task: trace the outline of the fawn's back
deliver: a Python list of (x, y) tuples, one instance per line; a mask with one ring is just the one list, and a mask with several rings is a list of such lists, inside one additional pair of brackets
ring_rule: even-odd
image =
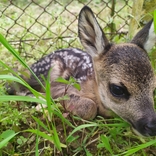
[[(155, 88), (155, 80), (154, 73), (149, 60), (147, 52), (153, 47), (156, 40), (156, 37), (154, 33), (153, 22), (151, 21), (140, 30), (132, 40), (130, 43), (117, 44), (111, 44), (106, 37), (89, 7), (85, 6), (81, 11), (79, 15), (78, 27), (79, 37), (86, 51), (86, 52), (76, 48), (64, 49), (59, 50), (46, 56), (35, 63), (31, 67), (35, 74), (42, 80), (41, 75), (47, 77), (49, 70), (50, 72), (50, 76), (51, 94), (53, 98), (57, 98), (67, 94), (70, 99), (65, 101), (60, 101), (66, 109), (68, 111), (85, 119), (91, 119), (98, 115), (106, 117), (111, 117), (112, 111), (131, 124), (134, 130), (145, 136), (156, 135), (156, 114), (154, 110), (153, 92)], [(56, 81), (57, 77), (62, 77), (69, 81), (69, 77), (74, 77), (81, 86), (81, 90), (79, 91), (73, 87)], [(36, 90), (43, 92), (41, 87), (32, 75), (25, 80)], [(20, 91), (25, 88), (20, 87)]]

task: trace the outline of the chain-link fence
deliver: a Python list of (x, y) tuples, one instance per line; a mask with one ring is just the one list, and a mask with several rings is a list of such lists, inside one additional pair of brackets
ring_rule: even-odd
[[(68, 47), (76, 47), (81, 48), (81, 46), (77, 36), (77, 31), (78, 15), (81, 9), (85, 5), (90, 6), (95, 14), (102, 28), (108, 37), (116, 42), (117, 41), (124, 37), (124, 36), (128, 31), (128, 25), (129, 15), (131, 11), (132, 2), (128, 0), (122, 0), (118, 1), (114, 0), (80, 0), (76, 1), (72, 0), (25, 0), (1, 0), (0, 5), (0, 32), (4, 35), (11, 45), (16, 48), (20, 52), (21, 56), (25, 57), (29, 60), (33, 57), (36, 59), (56, 49)], [(41, 53), (42, 55), (37, 55)]]

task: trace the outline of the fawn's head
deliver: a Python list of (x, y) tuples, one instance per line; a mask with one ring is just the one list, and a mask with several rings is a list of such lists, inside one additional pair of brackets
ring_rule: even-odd
[(129, 122), (136, 131), (143, 135), (147, 136), (151, 136), (156, 135), (156, 114), (154, 110), (154, 106), (153, 95), (155, 80), (154, 73), (149, 59), (146, 51), (149, 51), (153, 46), (156, 40), (152, 20), (141, 30), (137, 34), (130, 43), (117, 44), (110, 44), (108, 40), (99, 25), (90, 8), (86, 6), (81, 10), (79, 17), (79, 36), (82, 44), (88, 53), (92, 56), (96, 79), (100, 98), (103, 105), (114, 112), (125, 120)]

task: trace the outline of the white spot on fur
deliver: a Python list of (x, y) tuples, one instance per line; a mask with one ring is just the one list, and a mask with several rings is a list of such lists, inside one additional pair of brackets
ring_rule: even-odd
[(82, 66), (82, 70), (88, 69), (86, 68), (88, 67), (86, 63), (85, 62)]
[(32, 69), (35, 71), (33, 72), (37, 72), (37, 68)]
[(74, 51), (74, 52), (79, 54), (83, 52), (82, 51), (77, 49), (69, 49), (73, 51)]
[(47, 71), (49, 69), (50, 65), (46, 65), (45, 68)]
[(48, 64), (50, 61), (51, 60), (47, 57), (45, 57), (45, 60)]
[(51, 54), (49, 56), (51, 60), (53, 58), (53, 54)]
[(45, 64), (46, 63), (43, 59), (42, 62), (42, 64)]
[(84, 56), (83, 59), (87, 61), (85, 62), (88, 63), (90, 62), (90, 60), (88, 56)]

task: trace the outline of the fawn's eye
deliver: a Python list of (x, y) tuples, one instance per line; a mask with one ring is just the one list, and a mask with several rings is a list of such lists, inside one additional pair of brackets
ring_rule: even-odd
[(129, 93), (126, 88), (125, 86), (119, 86), (115, 84), (110, 84), (109, 88), (110, 86), (110, 91), (113, 96), (117, 97), (121, 97), (122, 99), (122, 97), (128, 99), (130, 94)]

